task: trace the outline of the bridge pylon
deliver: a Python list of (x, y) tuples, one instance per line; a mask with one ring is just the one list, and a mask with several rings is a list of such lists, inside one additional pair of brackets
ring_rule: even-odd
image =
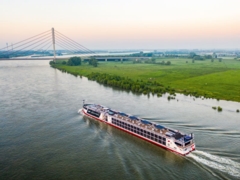
[(55, 43), (55, 32), (53, 27), (52, 29), (52, 39), (53, 49), (54, 57), (53, 61), (56, 62), (56, 56)]

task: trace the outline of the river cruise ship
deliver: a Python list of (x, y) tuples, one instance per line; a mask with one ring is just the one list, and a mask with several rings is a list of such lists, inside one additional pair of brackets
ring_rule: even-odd
[(86, 116), (105, 123), (126, 132), (137, 137), (156, 145), (181, 155), (186, 155), (195, 150), (194, 138), (193, 134), (186, 134), (177, 130), (172, 129), (146, 120), (141, 118), (117, 111), (101, 105), (93, 104), (87, 104), (83, 103), (83, 107), (78, 112)]

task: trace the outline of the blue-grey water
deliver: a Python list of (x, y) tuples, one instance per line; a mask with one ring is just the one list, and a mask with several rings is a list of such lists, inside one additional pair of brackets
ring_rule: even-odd
[[(49, 61), (0, 61), (0, 179), (117, 179), (228, 179), (240, 179), (240, 114), (235, 111), (240, 108), (240, 103), (225, 101), (195, 99), (178, 94), (176, 100), (167, 101), (167, 95), (160, 98), (153, 96), (137, 95), (103, 86), (93, 81), (89, 81), (85, 78), (76, 77), (49, 67)], [(77, 111), (81, 108), (83, 98), (88, 102), (92, 102), (108, 106), (114, 109), (135, 115), (188, 133), (193, 132), (195, 136), (197, 150), (186, 157), (180, 156), (101, 123), (78, 114)], [(218, 112), (211, 107), (221, 105), (223, 112)]]

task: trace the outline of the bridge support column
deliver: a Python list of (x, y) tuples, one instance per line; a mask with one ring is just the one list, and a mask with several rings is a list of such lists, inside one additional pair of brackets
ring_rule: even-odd
[(105, 60), (107, 63), (107, 58)]
[(52, 42), (53, 46), (54, 60), (52, 61), (56, 62), (56, 57), (55, 44), (55, 35), (54, 28), (52, 28)]

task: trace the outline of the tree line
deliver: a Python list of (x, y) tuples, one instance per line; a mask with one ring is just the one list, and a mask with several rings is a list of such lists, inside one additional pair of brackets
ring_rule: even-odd
[(156, 94), (159, 96), (167, 92), (174, 94), (175, 92), (175, 90), (169, 87), (165, 87), (161, 84), (158, 82), (151, 80), (145, 81), (141, 80), (137, 80), (135, 81), (129, 78), (119, 76), (115, 75), (111, 75), (104, 73), (97, 73), (95, 72), (90, 74), (86, 77), (90, 80), (92, 80), (96, 81), (101, 84), (107, 85), (125, 90), (131, 91), (135, 93), (147, 94), (152, 93), (152, 94)]
[[(80, 66), (82, 63), (82, 61), (80, 57), (74, 56), (76, 57), (73, 57), (69, 58), (67, 62), (65, 61), (62, 62), (63, 65), (74, 66)], [(92, 59), (91, 57), (88, 61), (89, 65), (91, 65), (95, 67), (99, 66), (98, 65), (98, 63), (97, 59), (96, 59), (92, 57)], [(55, 64), (55, 63), (54, 61), (50, 61), (50, 64), (51, 66)]]

